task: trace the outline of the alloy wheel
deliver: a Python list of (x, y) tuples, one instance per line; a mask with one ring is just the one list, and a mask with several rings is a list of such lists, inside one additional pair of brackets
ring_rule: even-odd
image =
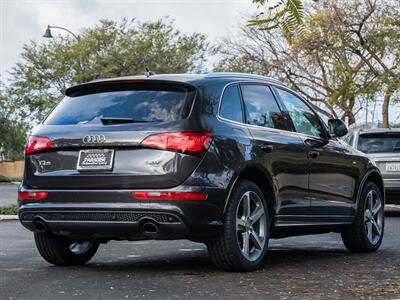
[(366, 203), (365, 208), (364, 219), (365, 227), (368, 239), (372, 245), (376, 245), (380, 240), (382, 235), (383, 229), (383, 209), (381, 200), (378, 194), (373, 190), (368, 192), (366, 199)]
[(265, 208), (262, 200), (255, 192), (249, 191), (244, 193), (240, 199), (236, 214), (236, 228), (237, 238), (242, 255), (248, 260), (255, 261), (261, 256), (266, 245), (267, 227), (267, 221)]
[(75, 254), (83, 254), (87, 252), (92, 246), (92, 244), (93, 243), (85, 241), (87, 242), (79, 242), (81, 243), (76, 242), (69, 245), (69, 250)]

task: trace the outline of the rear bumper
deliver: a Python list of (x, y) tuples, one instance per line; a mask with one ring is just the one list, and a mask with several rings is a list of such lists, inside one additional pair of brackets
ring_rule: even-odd
[[(19, 217), (23, 226), (32, 231), (37, 231), (36, 222), (40, 221), (45, 225), (45, 229), (56, 234), (74, 237), (89, 240), (135, 240), (152, 238), (157, 239), (174, 239), (185, 238), (193, 240), (204, 240), (218, 232), (222, 224), (222, 210), (218, 191), (209, 190), (207, 200), (195, 201), (136, 200), (131, 197), (131, 191), (64, 191), (53, 191), (49, 191), (49, 196), (43, 200), (19, 200)], [(152, 234), (144, 230), (144, 224), (149, 222), (156, 226), (158, 231)]]
[(386, 204), (400, 204), (400, 178), (384, 178)]
[(400, 187), (392, 188), (386, 188), (385, 186), (386, 204), (399, 204), (400, 206)]

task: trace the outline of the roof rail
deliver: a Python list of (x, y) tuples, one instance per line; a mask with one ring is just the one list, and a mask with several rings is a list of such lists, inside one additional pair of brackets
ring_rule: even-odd
[(208, 77), (231, 77), (235, 76), (240, 77), (245, 77), (249, 78), (266, 80), (271, 81), (282, 84), (282, 82), (274, 78), (261, 75), (247, 73), (233, 72), (211, 72), (205, 75), (206, 79)]

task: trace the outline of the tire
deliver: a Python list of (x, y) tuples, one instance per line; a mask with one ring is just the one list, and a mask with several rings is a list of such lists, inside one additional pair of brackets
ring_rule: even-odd
[(370, 181), (367, 181), (364, 186), (359, 201), (358, 209), (355, 217), (355, 221), (353, 225), (342, 232), (342, 240), (347, 249), (352, 252), (374, 252), (378, 250), (382, 242), (384, 231), (384, 206), (382, 194), (376, 184)]
[[(215, 266), (222, 270), (231, 271), (252, 271), (258, 269), (262, 266), (268, 246), (270, 224), (267, 203), (263, 194), (256, 184), (247, 180), (239, 180), (230, 197), (224, 218), (223, 229), (213, 238), (207, 242), (208, 249), (211, 259)], [(245, 217), (250, 215), (250, 219)]]
[(59, 266), (73, 266), (85, 264), (87, 262), (94, 256), (100, 244), (92, 242), (83, 242), (77, 243), (71, 242), (68, 238), (52, 234), (48, 232), (38, 232), (34, 234), (35, 242), (40, 255), (49, 263)]

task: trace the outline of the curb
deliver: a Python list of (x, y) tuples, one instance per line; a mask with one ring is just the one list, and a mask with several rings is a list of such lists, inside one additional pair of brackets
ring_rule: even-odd
[(18, 220), (18, 215), (0, 215), (0, 221), (7, 221), (14, 220)]

